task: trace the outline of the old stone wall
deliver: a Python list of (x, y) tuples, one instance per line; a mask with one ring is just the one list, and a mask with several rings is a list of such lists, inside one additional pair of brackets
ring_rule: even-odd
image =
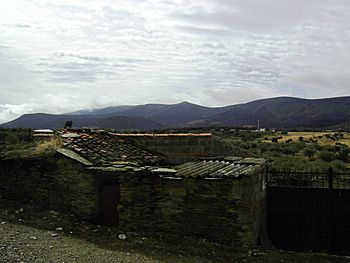
[(0, 189), (2, 198), (16, 200), (25, 202), (32, 201), (47, 208), (57, 210), (71, 212), (85, 218), (95, 218), (98, 212), (96, 191), (98, 187), (95, 176), (86, 172), (80, 164), (60, 155), (40, 158), (26, 158), (3, 160), (0, 161), (1, 168), (0, 171)]
[(210, 180), (189, 178), (179, 179), (166, 179), (154, 176), (119, 177), (120, 184), (119, 223), (120, 228), (129, 231), (141, 232), (145, 234), (158, 235), (181, 238), (186, 236), (204, 239), (222, 244), (233, 245), (237, 248), (247, 248), (256, 245), (261, 232), (261, 227), (265, 197), (263, 186), (263, 177), (261, 172), (257, 170), (255, 174), (236, 179)]
[(224, 144), (224, 142), (212, 136), (204, 135), (206, 136), (182, 136), (170, 135), (168, 136), (131, 136), (127, 138), (132, 141), (149, 149), (166, 155), (171, 163), (177, 164), (196, 159), (196, 158), (201, 157), (206, 157), (222, 155), (228, 155), (232, 154), (232, 149), (228, 146)]
[(24, 201), (32, 200), (46, 208), (70, 212), (85, 218), (98, 219), (109, 224), (118, 223), (121, 231), (129, 231), (172, 238), (192, 237), (222, 244), (231, 245), (238, 249), (250, 248), (256, 245), (262, 232), (263, 218), (265, 204), (264, 173), (263, 168), (257, 169), (253, 173), (236, 178), (216, 180), (208, 180), (200, 178), (167, 179), (156, 175), (121, 172), (99, 172), (92, 170), (87, 170), (77, 162), (71, 160), (61, 155), (48, 157), (1, 160), (0, 181), (0, 189), (2, 198)]

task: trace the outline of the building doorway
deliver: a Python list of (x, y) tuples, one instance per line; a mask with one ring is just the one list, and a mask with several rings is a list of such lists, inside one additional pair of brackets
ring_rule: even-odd
[(119, 205), (120, 195), (120, 187), (119, 183), (113, 183), (115, 184), (101, 185), (99, 193), (99, 223), (106, 226), (118, 226), (119, 222), (118, 203)]

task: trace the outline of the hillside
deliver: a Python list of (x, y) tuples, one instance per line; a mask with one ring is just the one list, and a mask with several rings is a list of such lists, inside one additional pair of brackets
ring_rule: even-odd
[(206, 107), (194, 104), (187, 102), (182, 102), (180, 103), (171, 105), (157, 104), (149, 104), (136, 106), (127, 110), (118, 113), (119, 115), (149, 118), (154, 121), (162, 123), (167, 126), (172, 127), (177, 126), (181, 126), (185, 125), (190, 122), (201, 120), (205, 120), (216, 115), (225, 111), (225, 107), (218, 108), (214, 108)]
[(131, 108), (133, 108), (133, 106), (125, 105), (122, 106), (108, 107), (100, 109), (90, 109), (75, 111), (77, 112), (68, 113), (68, 115), (112, 115), (117, 113), (122, 112)]
[(231, 106), (228, 110), (221, 114), (217, 115), (210, 119), (211, 122), (215, 122), (230, 126), (252, 125), (256, 125), (258, 120), (260, 120), (260, 127), (290, 128), (325, 128), (333, 126), (342, 127), (350, 120), (350, 97), (345, 97), (322, 99), (309, 100), (305, 99), (286, 97), (279, 97), (277, 98), (258, 100), (244, 104)]
[(84, 110), (63, 115), (39, 114), (26, 114), (13, 121), (0, 125), (3, 127), (44, 128), (61, 128), (67, 120), (72, 120), (75, 127), (88, 127), (111, 128), (123, 130), (133, 129), (138, 130), (143, 130), (165, 128), (188, 127), (225, 126), (234, 126), (257, 125), (258, 119), (260, 122), (260, 127), (275, 128), (324, 128), (345, 127), (349, 128), (350, 118), (350, 97), (344, 97), (321, 99), (304, 99), (288, 97), (278, 97), (276, 98), (256, 100), (248, 103), (216, 108), (206, 107), (186, 102), (175, 104), (149, 104), (133, 106), (120, 106), (94, 110)]
[(1, 127), (14, 128), (29, 128), (36, 129), (45, 128), (56, 129), (63, 128), (67, 120), (68, 121), (72, 121), (75, 128), (87, 127), (94, 128), (106, 128), (122, 130), (128, 130), (159, 129), (165, 127), (161, 124), (155, 122), (151, 120), (139, 117), (114, 116), (88, 115), (58, 115), (38, 113), (39, 114), (25, 114), (18, 118), (13, 121), (0, 125)]

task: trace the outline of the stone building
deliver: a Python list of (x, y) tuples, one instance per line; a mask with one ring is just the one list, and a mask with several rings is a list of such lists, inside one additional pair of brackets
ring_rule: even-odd
[[(190, 154), (189, 162), (173, 165), (166, 155), (153, 150), (160, 146), (157, 138), (155, 147), (136, 142), (124, 136), (102, 132), (80, 131), (61, 133), (62, 149), (39, 156), (1, 158), (0, 178), (2, 182), (0, 189), (6, 198), (25, 200), (30, 199), (52, 209), (72, 212), (82, 217), (107, 225), (116, 226), (125, 231), (132, 231), (152, 235), (203, 238), (213, 242), (233, 245), (237, 248), (246, 248), (256, 245), (261, 234), (264, 218), (265, 201), (264, 160), (227, 157), (213, 157), (212, 147), (204, 157), (202, 150), (200, 157)], [(188, 149), (198, 149), (207, 143), (207, 138), (203, 141), (194, 136), (192, 140), (184, 135)], [(227, 150), (223, 145), (217, 148)]]

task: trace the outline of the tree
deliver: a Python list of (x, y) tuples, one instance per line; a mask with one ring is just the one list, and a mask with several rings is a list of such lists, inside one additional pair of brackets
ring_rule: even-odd
[(64, 129), (72, 128), (72, 123), (73, 125), (72, 121), (67, 121), (65, 124)]

